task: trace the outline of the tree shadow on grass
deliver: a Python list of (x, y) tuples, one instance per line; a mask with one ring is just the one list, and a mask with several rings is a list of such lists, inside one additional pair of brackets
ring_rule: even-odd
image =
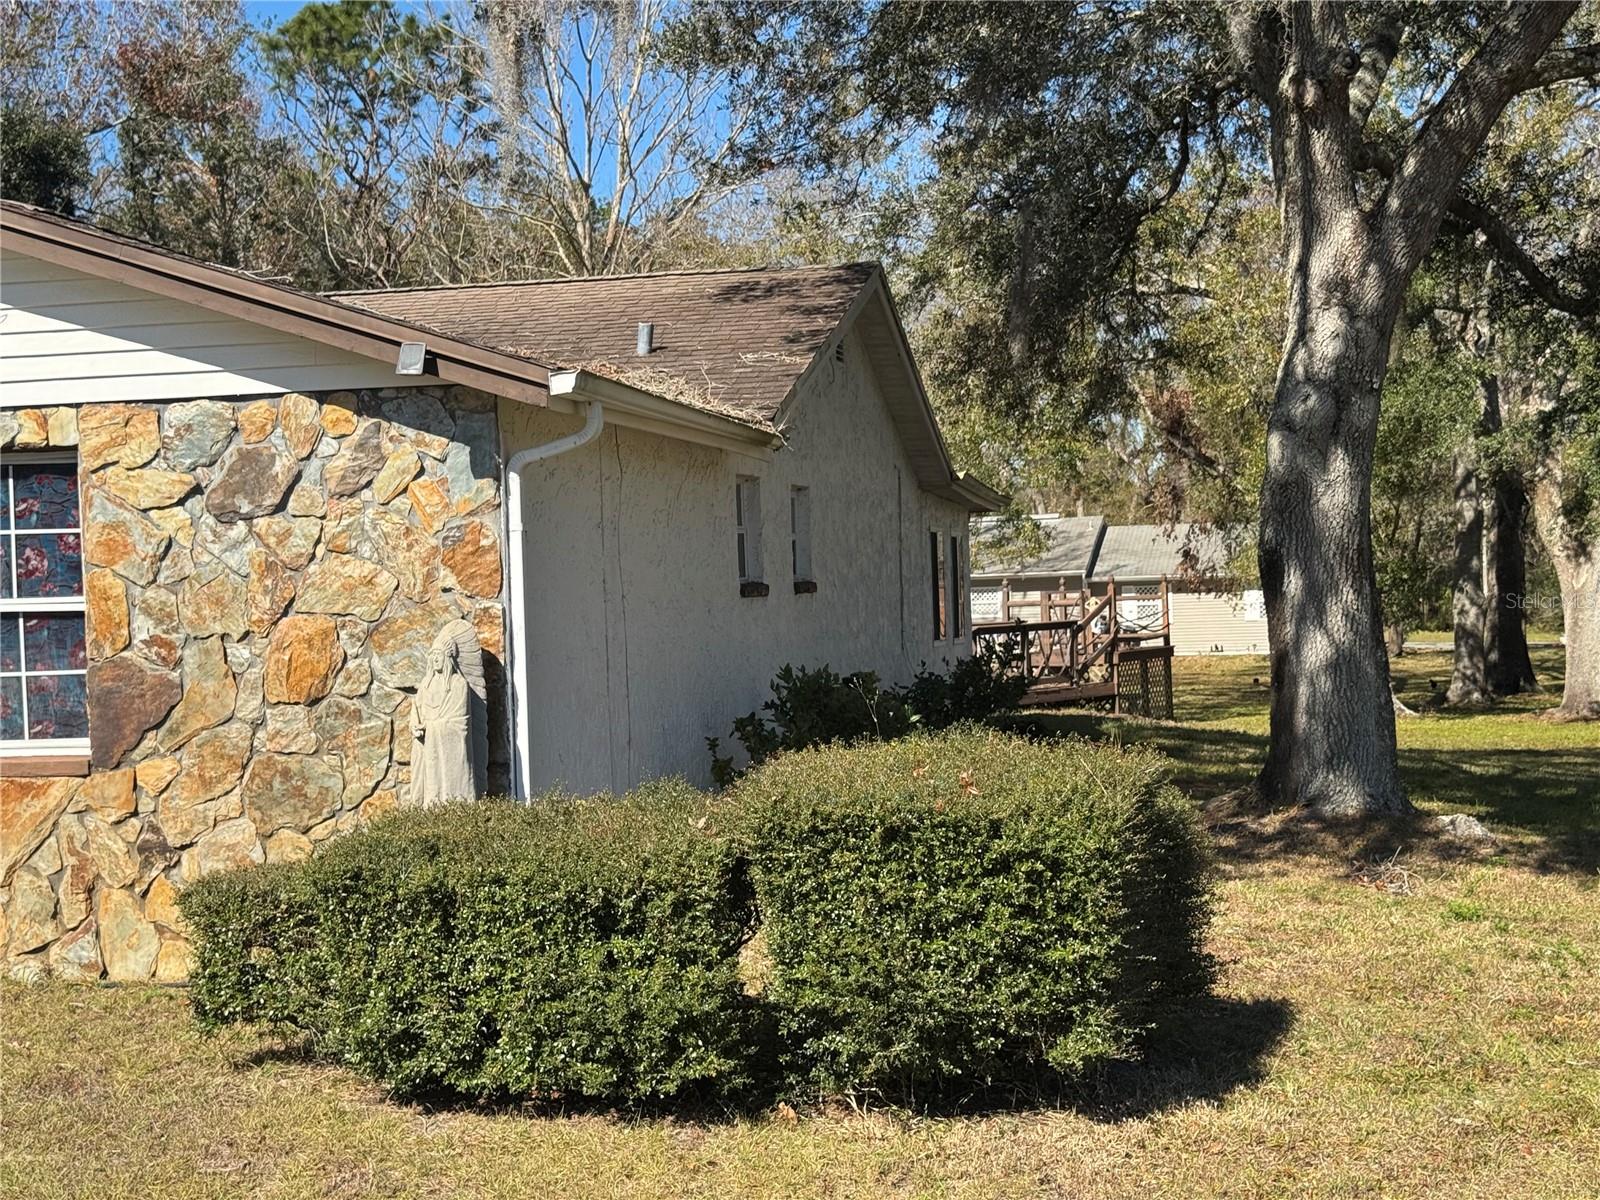
[(1266, 1060), (1293, 1026), (1293, 1009), (1285, 999), (1244, 1000), (1213, 995), (1189, 1002), (1151, 1035), (1141, 1058), (1110, 1061), (1079, 1076), (1052, 1075), (996, 1083), (979, 1090), (933, 1098), (897, 1098), (897, 1104), (924, 1116), (963, 1117), (1067, 1111), (1105, 1124), (1140, 1119), (1193, 1102), (1218, 1103), (1236, 1090), (1258, 1085), (1267, 1075)]
[(1543, 871), (1591, 874), (1600, 868), (1600, 749), (1546, 749), (1532, 750), (1409, 750), (1401, 752), (1402, 770), (1430, 795), (1447, 799), (1452, 808), (1475, 814), (1493, 830), (1517, 829), (1536, 835), (1540, 842), (1530, 852), (1529, 865)]
[(1201, 799), (1250, 785), (1265, 758), (1267, 742), (1265, 735), (1224, 728), (1116, 716), (1109, 714), (1065, 710), (1051, 713), (1029, 712), (1000, 717), (993, 723), (1003, 730), (1043, 742), (1074, 736), (1121, 745), (1147, 745), (1172, 759), (1172, 782), (1182, 790)]
[(1600, 749), (1572, 748), (1527, 750), (1494, 748), (1402, 749), (1399, 753), (1402, 776), (1413, 795), (1434, 808), (1410, 820), (1322, 821), (1305, 812), (1262, 807), (1248, 792), (1268, 748), (1266, 736), (1231, 729), (1142, 720), (1078, 711), (1017, 713), (996, 721), (999, 727), (1040, 741), (1076, 736), (1128, 745), (1146, 744), (1172, 758), (1172, 782), (1198, 801), (1222, 862), (1231, 866), (1259, 866), (1286, 856), (1314, 856), (1373, 861), (1406, 851), (1441, 859), (1482, 857), (1496, 850), (1444, 841), (1432, 823), (1436, 812), (1467, 812), (1482, 819), (1493, 833), (1523, 843), (1512, 851), (1517, 862), (1541, 871), (1591, 874), (1600, 868)]

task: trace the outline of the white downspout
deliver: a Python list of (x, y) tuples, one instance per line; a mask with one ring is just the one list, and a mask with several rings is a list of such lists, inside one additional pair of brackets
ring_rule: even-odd
[(600, 433), (605, 418), (600, 401), (577, 400), (586, 413), (583, 427), (576, 433), (515, 453), (506, 464), (504, 491), (508, 513), (509, 569), (509, 614), (511, 627), (510, 700), (513, 709), (514, 765), (513, 792), (519, 799), (528, 800), (531, 771), (531, 714), (526, 694), (528, 682), (523, 665), (528, 662), (528, 637), (525, 592), (526, 535), (525, 531), (522, 472), (531, 464), (586, 445)]

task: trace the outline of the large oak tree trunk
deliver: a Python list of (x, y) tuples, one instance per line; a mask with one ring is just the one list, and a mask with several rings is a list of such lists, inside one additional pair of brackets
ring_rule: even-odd
[(1278, 803), (1305, 805), (1328, 817), (1408, 810), (1398, 775), (1393, 705), (1371, 546), (1369, 485), (1379, 400), (1393, 315), (1393, 301), (1363, 313), (1327, 299), (1340, 289), (1313, 275), (1296, 286), (1305, 288), (1280, 374), (1269, 424), (1267, 463), (1262, 495), (1259, 555), (1272, 655), (1271, 743), (1260, 783), (1264, 793)]
[(1555, 714), (1570, 719), (1600, 719), (1600, 541), (1583, 538), (1562, 513), (1558, 471), (1552, 477), (1540, 481), (1535, 490), (1534, 505), (1537, 527), (1557, 573), (1563, 605), (1566, 673), (1563, 699)]
[(1268, 108), (1271, 161), (1284, 227), (1290, 289), (1286, 341), (1269, 422), (1259, 537), (1259, 563), (1267, 603), (1273, 684), (1270, 744), (1259, 787), (1269, 799), (1339, 816), (1409, 812), (1399, 777), (1393, 707), (1371, 548), (1369, 491), (1374, 444), (1391, 335), (1408, 282), (1434, 238), (1463, 174), (1511, 97), (1576, 7), (1576, 0), (1507, 7), (1417, 131), (1370, 210), (1357, 186), (1364, 125), (1398, 42), (1398, 31), (1379, 20), (1372, 39), (1358, 50), (1351, 45), (1343, 5), (1326, 0), (1307, 3), (1233, 6), (1229, 18), (1239, 62)]
[(1458, 451), (1454, 465), (1454, 497), (1455, 531), (1452, 607), (1454, 648), (1451, 680), (1445, 697), (1450, 705), (1477, 705), (1487, 702), (1487, 664), (1485, 642), (1486, 617), (1483, 562), (1484, 516), (1479, 490), (1478, 473), (1470, 450)]

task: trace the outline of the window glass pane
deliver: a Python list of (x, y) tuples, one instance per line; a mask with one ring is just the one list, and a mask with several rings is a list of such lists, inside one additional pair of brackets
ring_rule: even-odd
[(808, 487), (793, 487), (791, 491), (791, 515), (792, 565), (795, 578), (806, 580), (814, 578), (812, 561), (810, 499)]
[(739, 477), (736, 481), (738, 543), (739, 547), (739, 573), (741, 581), (759, 581), (762, 577), (762, 552), (760, 536), (761, 516), (759, 482), (753, 478)]
[(10, 525), (10, 482), (11, 470), (0, 471), (0, 530), (8, 529)]
[(948, 601), (949, 609), (949, 624), (952, 637), (960, 637), (962, 633), (962, 611), (960, 541), (958, 536), (952, 534), (949, 539), (949, 570), (950, 592)]
[(7, 613), (0, 616), (0, 671), (21, 671), (19, 627), (19, 619), (15, 614)]
[(16, 529), (71, 529), (79, 526), (78, 485), (75, 465), (70, 463), (20, 465), (13, 468), (14, 514)]
[(23, 619), (23, 645), (27, 671), (83, 670), (86, 666), (85, 621), (82, 613), (27, 614)]
[(17, 596), (24, 597), (76, 596), (81, 594), (81, 538), (75, 533), (36, 535), (17, 535), (15, 551), (17, 556), (16, 570)]
[(0, 533), (0, 598), (12, 598), (12, 575), (10, 557), (11, 538), (7, 535)]
[(28, 716), (28, 739), (57, 738), (85, 738), (88, 732), (85, 675), (45, 675), (26, 677)]
[(20, 677), (0, 677), (0, 739), (13, 740), (19, 739), (23, 737), (22, 681)]

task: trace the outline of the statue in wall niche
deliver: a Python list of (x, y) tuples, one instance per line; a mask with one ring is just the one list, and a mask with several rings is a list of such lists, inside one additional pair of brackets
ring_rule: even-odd
[(480, 645), (474, 626), (457, 618), (447, 623), (434, 638), (428, 653), (426, 672), (410, 707), (413, 741), (409, 802), (425, 809), (451, 800), (476, 799), (484, 793), (487, 764), (487, 692)]

